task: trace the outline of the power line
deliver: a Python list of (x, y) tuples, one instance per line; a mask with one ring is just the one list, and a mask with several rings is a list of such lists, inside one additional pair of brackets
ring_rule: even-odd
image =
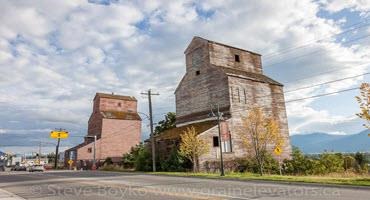
[[(298, 56), (287, 59), (277, 62), (267, 65), (265, 65), (265, 67), (269, 67), (279, 64), (286, 62), (290, 60), (296, 60), (296, 59), (305, 57), (311, 55), (313, 55), (320, 52), (324, 50), (325, 49), (321, 49), (314, 51), (307, 54), (305, 54)], [(354, 40), (349, 40), (345, 42), (344, 42), (340, 44), (345, 44), (356, 41), (369, 37), (370, 37), (370, 35), (366, 35), (358, 38), (352, 39)]]
[(366, 72), (368, 73), (365, 73), (349, 77), (347, 77), (340, 79), (329, 81), (326, 82), (313, 85), (307, 86), (302, 87), (290, 90), (285, 91), (284, 93), (287, 93), (296, 91), (304, 89), (306, 89), (319, 86), (332, 83), (336, 82), (350, 79), (370, 74), (370, 72)]
[(314, 77), (320, 76), (326, 74), (332, 73), (333, 72), (340, 71), (350, 68), (355, 68), (367, 65), (370, 65), (367, 63), (365, 64), (363, 64), (354, 66), (350, 66), (342, 67), (338, 69), (331, 70), (318, 73), (314, 74), (311, 75), (306, 77), (307, 78), (301, 78), (293, 80), (286, 82), (285, 81), (285, 85), (286, 83), (290, 83), (298, 81), (301, 82), (302, 80), (306, 80)]
[(356, 90), (360, 88), (358, 87), (354, 88), (352, 88), (338, 91), (334, 92), (326, 93), (312, 96), (308, 97), (304, 97), (304, 98), (297, 99), (286, 101), (284, 102), (287, 103), (298, 101), (309, 99), (314, 98), (325, 96), (332, 95), (332, 94), (336, 94), (349, 91)]
[[(264, 56), (266, 59), (274, 57), (285, 54), (294, 50), (303, 48), (311, 45), (318, 42), (331, 38), (331, 37), (340, 35), (356, 30), (370, 25), (369, 23), (359, 22), (349, 26), (344, 30), (343, 31), (336, 34), (330, 35), (328, 34), (327, 36), (317, 40), (312, 40), (302, 45), (293, 46), (282, 50), (267, 54)], [(358, 25), (360, 25), (358, 24), (364, 24), (361, 26), (359, 26), (355, 28), (350, 28)], [(366, 19), (365, 21), (367, 21)]]

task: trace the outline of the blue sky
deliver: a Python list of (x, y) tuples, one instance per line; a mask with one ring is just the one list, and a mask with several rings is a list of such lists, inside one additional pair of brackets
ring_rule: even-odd
[[(156, 0), (146, 1), (93, 0), (47, 1), (7, 1), (3, 0), (0, 11), (0, 150), (20, 152), (27, 151), (36, 151), (39, 142), (44, 141), (45, 151), (53, 150), (47, 135), (51, 128), (65, 128), (75, 135), (84, 135), (92, 106), (92, 100), (96, 92), (111, 92), (136, 96), (139, 100), (139, 111), (147, 113), (147, 100), (139, 94), (150, 87), (161, 93), (154, 100), (155, 121), (160, 121), (164, 114), (175, 109), (173, 92), (185, 71), (185, 61), (183, 52), (193, 36), (199, 36), (257, 52), (261, 54), (265, 73), (285, 85), (286, 90), (357, 75), (369, 72), (370, 46), (370, 13), (370, 1), (320, 0), (285, 0), (272, 3), (266, 0), (258, 1), (195, 0), (163, 1)], [(351, 91), (345, 93), (287, 104), (290, 134), (303, 134), (315, 132), (325, 132), (333, 134), (353, 134), (363, 130), (362, 121), (353, 115), (359, 110), (354, 98), (358, 91)], [(325, 93), (357, 87), (363, 82), (369, 82), (369, 75), (286, 94), (286, 100), (290, 100)], [(64, 149), (81, 142), (82, 138), (75, 137), (61, 142)], [(143, 138), (147, 138), (148, 128), (148, 121), (143, 120)]]

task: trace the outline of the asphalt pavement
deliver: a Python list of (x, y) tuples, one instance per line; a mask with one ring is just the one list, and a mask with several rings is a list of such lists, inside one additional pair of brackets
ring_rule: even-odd
[(11, 199), (87, 199), (91, 200), (100, 199), (131, 199), (135, 200), (148, 199), (157, 200), (169, 199), (173, 200), (190, 199), (280, 199), (297, 199), (301, 200), (312, 199), (330, 199), (341, 200), (348, 199), (353, 200), (370, 199), (370, 188), (355, 188), (329, 187), (317, 185), (288, 184), (258, 181), (240, 181), (179, 177), (162, 176), (137, 173), (105, 172), (100, 171), (50, 171), (46, 172), (0, 172), (0, 200)]

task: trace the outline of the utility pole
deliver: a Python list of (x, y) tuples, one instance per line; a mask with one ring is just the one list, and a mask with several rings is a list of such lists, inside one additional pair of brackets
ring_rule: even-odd
[(217, 104), (217, 115), (214, 114), (213, 110), (213, 106), (212, 104), (211, 111), (212, 116), (216, 116), (217, 117), (218, 127), (218, 136), (219, 134), (218, 140), (220, 151), (220, 174), (221, 172), (220, 176), (225, 176), (224, 172), (223, 155), (222, 149), (221, 136), (221, 130), (220, 123), (223, 113), (220, 112), (219, 108), (219, 104)]
[(150, 134), (151, 139), (152, 157), (152, 162), (153, 172), (156, 172), (156, 163), (155, 146), (155, 142), (153, 128), (153, 122), (152, 109), (152, 105), (151, 96), (154, 95), (159, 95), (159, 93), (152, 93), (151, 89), (149, 89), (147, 93), (141, 93), (142, 95), (146, 95), (148, 96), (149, 108), (150, 127), (151, 136)]

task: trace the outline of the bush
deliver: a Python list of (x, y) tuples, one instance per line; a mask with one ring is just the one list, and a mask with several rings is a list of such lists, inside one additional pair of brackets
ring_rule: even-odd
[[(242, 172), (246, 172), (259, 173), (259, 167), (257, 163), (256, 159), (248, 157), (249, 158), (243, 159), (238, 159), (236, 160), (237, 164), (237, 170), (233, 170), (235, 171)], [(279, 164), (277, 160), (273, 158), (274, 157), (270, 154), (267, 154), (265, 158), (264, 167), (264, 173), (268, 174), (272, 174), (279, 173)]]
[(313, 160), (309, 159), (305, 156), (303, 154), (297, 147), (293, 147), (292, 154), (292, 159), (290, 160), (284, 160), (283, 163), (283, 169), (285, 173), (299, 175), (307, 175), (311, 173), (312, 173), (314, 163)]
[(146, 148), (143, 146), (137, 150), (137, 155), (135, 158), (135, 162), (134, 164), (135, 170), (140, 171), (152, 171), (152, 162), (151, 155), (147, 148)]
[[(333, 173), (339, 173), (343, 172), (346, 168), (344, 167), (345, 163), (345, 159), (342, 154), (335, 154), (325, 153), (316, 158), (310, 158), (304, 155), (298, 148), (294, 147), (292, 154), (292, 160), (284, 160), (284, 172), (289, 174), (300, 175), (324, 174)], [(351, 159), (346, 157), (347, 161)]]
[(368, 161), (366, 159), (365, 155), (363, 153), (357, 152), (354, 157), (356, 161), (355, 170), (359, 173), (368, 173), (368, 167), (367, 165)]
[(108, 157), (107, 157), (104, 162), (103, 165), (112, 165), (113, 163), (112, 158)]
[(131, 169), (135, 168), (135, 170), (142, 171), (150, 171), (152, 170), (152, 166), (151, 155), (146, 146), (145, 147), (143, 143), (139, 144), (134, 147), (132, 147), (130, 152), (123, 155), (122, 160), (122, 162), (123, 168), (127, 169)]
[(170, 153), (169, 157), (165, 160), (160, 162), (159, 165), (159, 169), (162, 171), (168, 171), (172, 172), (177, 171), (185, 171), (192, 168), (192, 163), (186, 158), (180, 155), (177, 149), (178, 148), (173, 148)]
[(130, 153), (128, 153), (124, 154), (122, 158), (122, 164), (123, 168), (128, 169), (133, 169), (135, 165), (135, 158), (133, 154), (132, 153), (132, 149)]
[(320, 155), (320, 166), (321, 168), (321, 164), (324, 168), (324, 169), (321, 173), (323, 174), (339, 172), (343, 172), (344, 170), (343, 166), (344, 164), (343, 156), (340, 154), (333, 154), (325, 153)]
[(350, 156), (344, 156), (343, 161), (344, 159), (344, 162), (343, 167), (345, 171), (352, 170), (350, 169), (355, 169), (356, 165), (356, 159), (354, 157)]

